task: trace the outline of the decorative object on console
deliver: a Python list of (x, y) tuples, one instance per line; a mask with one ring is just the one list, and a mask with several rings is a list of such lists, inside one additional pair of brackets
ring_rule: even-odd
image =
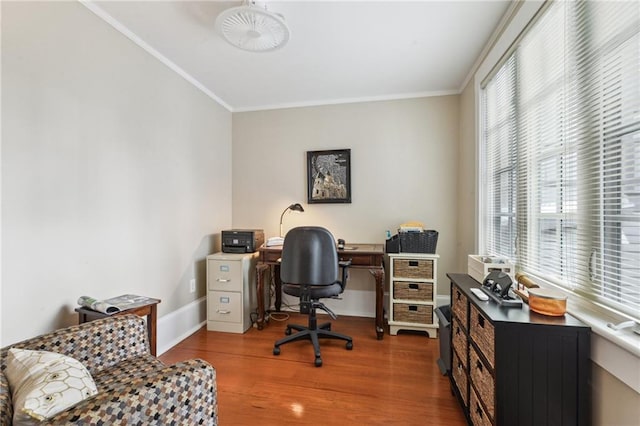
[(336, 150), (314, 151), (307, 151), (307, 173), (308, 203), (351, 203), (351, 196), (350, 149), (340, 149)]
[(222, 12), (217, 18), (215, 24), (216, 29), (220, 32), (224, 39), (232, 45), (243, 50), (253, 52), (265, 52), (272, 51), (282, 48), (288, 41), (290, 37), (290, 31), (285, 22), (284, 17), (280, 14), (268, 11), (265, 4), (264, 8), (257, 6), (255, 0), (245, 0), (241, 6), (229, 8)]
[(280, 233), (279, 237), (283, 239), (283, 220), (284, 214), (288, 211), (293, 211), (304, 212), (304, 209), (301, 204), (297, 203), (293, 204), (292, 204), (285, 209), (282, 213), (280, 219)]

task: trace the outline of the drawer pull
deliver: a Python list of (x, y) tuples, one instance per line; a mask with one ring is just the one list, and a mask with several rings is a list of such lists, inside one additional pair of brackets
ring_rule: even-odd
[(483, 413), (482, 409), (478, 403), (475, 405), (477, 405), (476, 410), (476, 412), (482, 419)]
[(418, 306), (410, 305), (408, 307), (409, 311), (412, 311), (417, 312), (418, 310)]
[(222, 314), (229, 314), (232, 312), (228, 310), (217, 310), (217, 313)]
[(408, 288), (413, 290), (417, 290), (419, 289), (419, 285), (415, 283), (410, 283), (408, 286)]
[(480, 327), (484, 328), (485, 324), (485, 320), (483, 316), (479, 314), (478, 315), (478, 323)]
[(224, 283), (228, 282), (231, 282), (231, 279), (223, 279), (219, 278), (215, 280), (218, 282)]
[(477, 369), (481, 371), (482, 373), (483, 367), (483, 366), (480, 360), (478, 360), (477, 363)]
[(410, 260), (409, 262), (409, 266), (412, 267), (417, 267), (419, 266), (419, 262), (416, 260)]
[(460, 333), (460, 328), (458, 327), (456, 327), (455, 332), (456, 335), (459, 335)]

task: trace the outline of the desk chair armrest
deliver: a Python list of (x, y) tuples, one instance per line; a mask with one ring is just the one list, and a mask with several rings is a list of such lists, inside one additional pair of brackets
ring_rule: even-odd
[(345, 289), (348, 277), (348, 269), (352, 262), (350, 258), (349, 260), (345, 260), (339, 261), (339, 267), (341, 268), (342, 272), (342, 278), (340, 282), (341, 287), (343, 292)]

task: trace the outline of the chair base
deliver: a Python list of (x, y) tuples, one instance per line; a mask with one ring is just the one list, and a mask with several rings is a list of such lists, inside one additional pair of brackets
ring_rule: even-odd
[[(309, 327), (293, 324), (287, 325), (285, 333), (287, 336), (275, 342), (273, 352), (274, 355), (279, 355), (281, 345), (300, 340), (311, 340), (314, 350), (316, 367), (322, 366), (322, 361), (320, 349), (319, 339), (323, 338), (345, 340), (347, 350), (351, 350), (353, 347), (352, 337), (331, 331), (331, 325), (330, 321), (317, 327), (317, 318), (313, 315), (309, 315)], [(293, 335), (291, 330), (297, 330)]]

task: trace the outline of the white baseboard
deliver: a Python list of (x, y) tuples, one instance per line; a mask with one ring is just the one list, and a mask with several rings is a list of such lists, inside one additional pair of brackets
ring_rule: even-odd
[(206, 324), (206, 297), (202, 297), (170, 313), (158, 318), (157, 335), (157, 356), (162, 354), (190, 335), (199, 330), (202, 326)]

